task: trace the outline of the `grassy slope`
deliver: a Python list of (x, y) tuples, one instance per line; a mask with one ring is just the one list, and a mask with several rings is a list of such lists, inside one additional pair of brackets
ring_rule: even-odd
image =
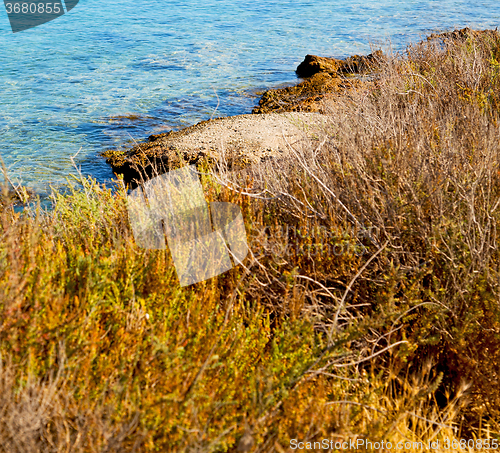
[(303, 440), (363, 438), (393, 442), (500, 436), (500, 332), (498, 227), (500, 218), (499, 114), (500, 100), (500, 36), (493, 32), (416, 46), (386, 62), (379, 81), (332, 104), (330, 122), (311, 139), (290, 151), (291, 158), (249, 170), (246, 191), (260, 192), (264, 187), (275, 199), (250, 197), (204, 178), (207, 199), (237, 202), (242, 208), (253, 253), (244, 264), (223, 275), (187, 288), (179, 288), (169, 252), (138, 249), (128, 225), (124, 189), (115, 194), (89, 180), (67, 195), (56, 195), (54, 212), (17, 214), (5, 206), (0, 215), (0, 357), (0, 449), (10, 452), (61, 451), (247, 451), (266, 451), (286, 451), (292, 438)]

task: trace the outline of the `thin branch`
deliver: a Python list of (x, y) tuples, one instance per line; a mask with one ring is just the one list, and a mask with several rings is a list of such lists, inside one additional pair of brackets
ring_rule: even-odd
[(400, 341), (395, 343), (388, 346), (374, 354), (359, 360), (358, 361), (344, 364), (334, 364), (333, 366), (337, 368), (341, 368), (350, 366), (354, 366), (369, 360), (398, 345), (402, 344), (409, 343), (408, 341)]
[(387, 245), (389, 241), (386, 241), (367, 261), (358, 272), (351, 281), (345, 291), (335, 315), (335, 316), (329, 335), (329, 340), (331, 343), (331, 338), (333, 333), (333, 329), (336, 328), (338, 318), (342, 309), (344, 305), (345, 300), (355, 281), (368, 266), (373, 260)]

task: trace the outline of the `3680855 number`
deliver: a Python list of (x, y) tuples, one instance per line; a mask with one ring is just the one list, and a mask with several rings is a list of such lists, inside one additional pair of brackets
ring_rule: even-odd
[(60, 3), (17, 3), (7, 3), (5, 4), (8, 14), (20, 14), (18, 13), (27, 14), (42, 14), (46, 13), (51, 14), (58, 14), (61, 12)]

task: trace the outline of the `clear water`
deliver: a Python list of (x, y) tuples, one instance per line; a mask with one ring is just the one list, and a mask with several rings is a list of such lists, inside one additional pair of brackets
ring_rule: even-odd
[(380, 45), (390, 41), (397, 50), (429, 33), (465, 27), (492, 28), (500, 25), (500, 5), (497, 0), (478, 1), (442, 0), (377, 1), (285, 0), (243, 2), (236, 0), (173, 1), (169, 0), (115, 0), (109, 1), (81, 0), (77, 7), (58, 19), (29, 30), (13, 34), (4, 8), (0, 5), (0, 152), (11, 178), (43, 194), (52, 186), (63, 185), (68, 174), (74, 172), (70, 158), (79, 151), (75, 160), (82, 172), (105, 182), (114, 176), (98, 153), (106, 149), (126, 146), (132, 140), (142, 140), (152, 133), (193, 124), (214, 114), (219, 116), (246, 113), (258, 102), (258, 91), (296, 80), (294, 69), (307, 53), (341, 57), (356, 53), (369, 53), (371, 44)]

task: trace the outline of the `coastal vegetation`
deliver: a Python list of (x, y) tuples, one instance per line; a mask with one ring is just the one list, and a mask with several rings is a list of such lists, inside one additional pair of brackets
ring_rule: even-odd
[(127, 215), (127, 192), (123, 178), (109, 189), (84, 176), (62, 193), (53, 192), (53, 209), (45, 211), (35, 204), (20, 212), (5, 198), (0, 213), (0, 450), (7, 452), (290, 452), (291, 442), (367, 440), (374, 442), (440, 442), (434, 451), (451, 451), (444, 446), (467, 439), (461, 451), (476, 451), (479, 439), (500, 442), (500, 114), (500, 32), (464, 30), (437, 36), (409, 47), (405, 52), (378, 58), (370, 76), (346, 87), (334, 97), (321, 99), (324, 124), (304, 132), (304, 139), (288, 145), (287, 153), (232, 172), (224, 163), (201, 158), (197, 163), (207, 200), (237, 203), (241, 207), (247, 230), (250, 253), (242, 265), (209, 280), (181, 289), (168, 250), (146, 250), (136, 246)]

